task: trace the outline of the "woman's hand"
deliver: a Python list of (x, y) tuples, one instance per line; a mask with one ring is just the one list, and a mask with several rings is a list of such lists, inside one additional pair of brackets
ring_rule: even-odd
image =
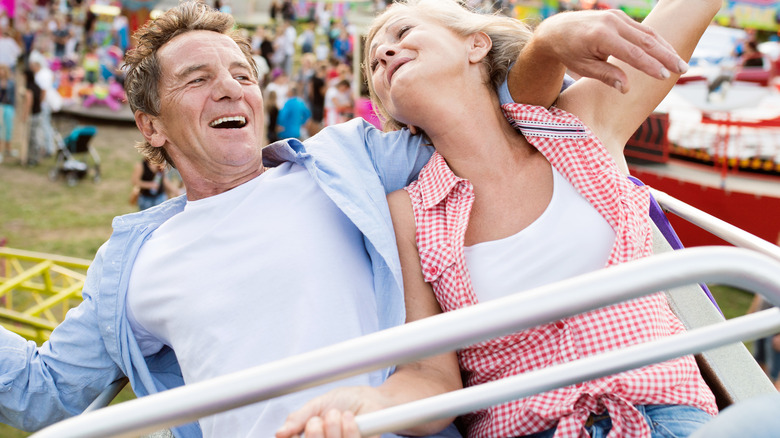
[(389, 403), (377, 388), (367, 387), (344, 387), (335, 389), (306, 403), (303, 407), (288, 416), (284, 425), (276, 434), (276, 438), (290, 438), (303, 434), (308, 438), (357, 438), (361, 436), (355, 421), (355, 415), (375, 411), (390, 406)]
[(583, 11), (560, 13), (552, 16), (543, 21), (535, 31), (533, 40), (537, 55), (542, 54), (554, 57), (567, 67), (569, 71), (577, 75), (596, 79), (625, 93), (629, 90), (628, 78), (623, 70), (615, 65), (607, 62), (610, 56), (618, 59), (654, 78), (667, 79), (673, 74), (681, 74), (687, 71), (687, 64), (667, 41), (651, 28), (634, 20), (620, 10), (608, 10), (606, 11)]

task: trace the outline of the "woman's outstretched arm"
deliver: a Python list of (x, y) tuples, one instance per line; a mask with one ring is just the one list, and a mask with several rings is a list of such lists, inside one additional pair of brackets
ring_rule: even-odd
[[(596, 134), (619, 163), (626, 169), (622, 151), (625, 143), (646, 117), (653, 111), (674, 85), (679, 77), (673, 69), (665, 68), (652, 76), (629, 66), (623, 61), (610, 59), (611, 63), (625, 71), (629, 87), (625, 94), (596, 80), (583, 78), (560, 96), (559, 106), (576, 115)], [(668, 42), (685, 61), (689, 60), (700, 38), (721, 6), (720, 0), (661, 0), (642, 23), (653, 30), (653, 36), (637, 34), (640, 38), (637, 50), (650, 50), (659, 43), (657, 36)], [(596, 31), (605, 35), (616, 21), (623, 19), (620, 12), (596, 12), (603, 26)]]
[[(649, 27), (635, 21), (623, 13), (584, 11), (557, 14), (545, 20), (536, 28), (532, 37), (521, 52), (508, 76), (509, 91), (515, 102), (548, 107), (558, 98), (565, 70), (578, 77), (592, 78), (624, 93), (629, 90), (631, 83), (623, 67), (627, 65), (652, 77), (663, 79), (662, 70), (682, 74), (687, 67), (674, 48)], [(622, 61), (621, 66), (607, 62), (610, 56)], [(603, 17), (606, 13), (612, 19), (606, 27)]]

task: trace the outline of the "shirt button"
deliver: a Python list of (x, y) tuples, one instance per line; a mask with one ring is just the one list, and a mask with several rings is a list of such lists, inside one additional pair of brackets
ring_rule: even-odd
[(563, 321), (559, 321), (555, 323), (555, 327), (558, 329), (564, 329), (566, 325)]

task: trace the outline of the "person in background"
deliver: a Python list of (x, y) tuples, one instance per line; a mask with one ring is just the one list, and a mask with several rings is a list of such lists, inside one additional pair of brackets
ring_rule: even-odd
[(166, 171), (163, 165), (155, 163), (151, 163), (148, 159), (143, 159), (135, 164), (131, 178), (134, 190), (138, 192), (137, 203), (140, 212), (160, 204), (168, 199), (168, 194), (175, 191), (166, 175)]
[(300, 94), (307, 106), (311, 109), (311, 103), (310, 99), (311, 93), (310, 86), (311, 88), (311, 78), (316, 74), (316, 66), (317, 62), (314, 53), (304, 53), (300, 58), (300, 64), (297, 72), (294, 77), (294, 82), (298, 85)]
[(281, 17), (281, 8), (280, 1), (278, 0), (271, 0), (269, 7), (269, 15), (271, 19), (272, 22), (276, 23)]
[(258, 26), (257, 32), (259, 35), (259, 39), (258, 46), (260, 55), (265, 59), (266, 63), (270, 68), (273, 64), (274, 52), (274, 45), (271, 37), (273, 33), (269, 29), (264, 27)]
[(258, 86), (262, 88), (265, 85), (270, 72), (270, 68), (265, 58), (260, 55), (259, 49), (253, 49), (253, 58), (255, 61), (258, 74), (259, 81)]
[(308, 133), (302, 133), (302, 128), (311, 116), (311, 112), (304, 101), (300, 96), (299, 85), (296, 82), (289, 87), (288, 98), (284, 106), (279, 112), (277, 122), (279, 126), (279, 138), (293, 138), (304, 139), (308, 137)]
[(752, 40), (745, 43), (745, 47), (744, 51), (739, 58), (741, 67), (755, 67), (764, 68), (764, 57), (762, 53), (758, 50), (758, 45), (756, 41)]
[(0, 63), (0, 164), (4, 159), (12, 156), (11, 141), (13, 134), (16, 98), (16, 86), (9, 67)]
[(266, 123), (266, 134), (268, 143), (272, 143), (276, 141), (280, 138), (278, 134), (278, 116), (280, 111), (278, 105), (277, 91), (267, 91), (265, 98), (265, 116), (267, 120)]
[(43, 139), (44, 134), (42, 126), (42, 103), (45, 96), (45, 91), (40, 88), (35, 80), (35, 75), (32, 70), (26, 69), (24, 73), (25, 81), (25, 93), (24, 110), (22, 114), (22, 120), (23, 124), (29, 123), (27, 137), (28, 141), (26, 159), (22, 164), (26, 166), (37, 166), (42, 156), (45, 152), (44, 140)]
[(294, 57), (296, 48), (297, 32), (292, 23), (292, 20), (285, 19), (277, 31), (277, 38), (275, 42), (275, 53), (280, 53), (278, 67), (281, 67), (284, 71), (287, 77), (291, 77), (293, 73), (293, 69)]
[[(29, 57), (32, 52), (35, 39), (37, 34), (34, 27), (31, 23), (31, 19), (30, 18), (22, 20), (20, 28), (22, 43), (22, 64), (24, 69), (29, 68)], [(0, 51), (1, 53), (5, 51)]]
[(313, 53), (316, 40), (316, 35), (314, 30), (315, 22), (308, 22), (303, 25), (304, 29), (300, 36), (298, 38), (297, 43), (301, 49), (301, 54)]
[(43, 152), (45, 156), (52, 156), (56, 151), (54, 129), (52, 125), (52, 113), (60, 110), (63, 101), (54, 86), (54, 76), (46, 60), (41, 54), (30, 56), (30, 68), (34, 74), (34, 79), (43, 94), (39, 116), (39, 129), (41, 130), (43, 139)]
[(352, 118), (354, 110), (354, 101), (352, 95), (350, 82), (346, 79), (342, 79), (327, 89), (324, 100), (325, 122), (325, 126), (329, 126), (341, 123)]
[(54, 57), (61, 59), (66, 55), (66, 46), (71, 37), (71, 32), (65, 16), (61, 15), (57, 15), (55, 18), (55, 27), (52, 32), (52, 38), (54, 45)]
[(271, 80), (265, 87), (264, 96), (267, 96), (271, 91), (275, 91), (277, 109), (280, 110), (284, 105), (287, 99), (289, 83), (289, 78), (281, 68), (273, 68), (270, 74)]
[(310, 135), (314, 135), (322, 129), (323, 125), (325, 97), (327, 87), (326, 83), (327, 65), (326, 61), (318, 61), (315, 68), (315, 72), (310, 80), (309, 93), (310, 109), (312, 114), (307, 129)]

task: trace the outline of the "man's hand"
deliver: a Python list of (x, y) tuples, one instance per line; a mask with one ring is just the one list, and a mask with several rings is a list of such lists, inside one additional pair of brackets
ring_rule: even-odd
[(290, 438), (295, 437), (303, 433), (308, 438), (361, 438), (354, 415), (378, 410), (390, 405), (377, 389), (369, 387), (345, 387), (333, 390), (306, 403), (302, 408), (288, 416), (284, 425), (276, 434), (276, 438)]
[(594, 78), (624, 93), (630, 89), (625, 71), (607, 61), (610, 56), (620, 60), (652, 77), (659, 79), (667, 79), (673, 74), (681, 74), (687, 71), (688, 65), (676, 52), (673, 47), (655, 32), (652, 28), (637, 22), (621, 11), (617, 10), (607, 11), (584, 11), (560, 13), (547, 18), (537, 28), (534, 35), (535, 54), (552, 56), (567, 67), (570, 72), (580, 76)]

